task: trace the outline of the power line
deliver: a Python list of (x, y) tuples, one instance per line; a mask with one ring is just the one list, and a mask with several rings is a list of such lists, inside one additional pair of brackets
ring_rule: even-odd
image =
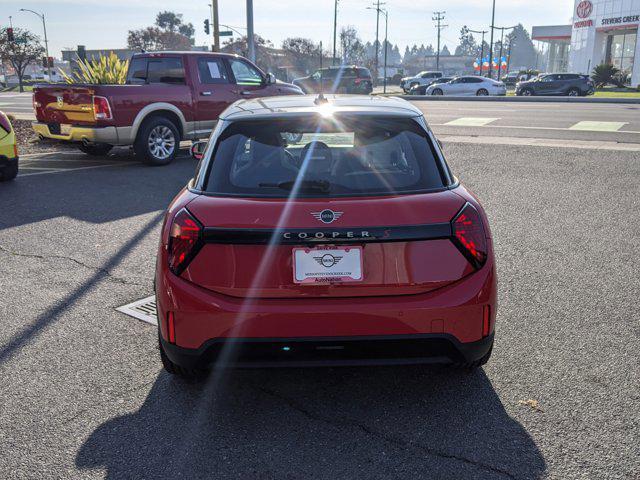
[(437, 41), (436, 64), (436, 70), (439, 70), (440, 48), (441, 30), (445, 28), (449, 26), (441, 24), (441, 22), (444, 18), (445, 11), (437, 11), (433, 13), (432, 20), (437, 22), (436, 29), (437, 27)]

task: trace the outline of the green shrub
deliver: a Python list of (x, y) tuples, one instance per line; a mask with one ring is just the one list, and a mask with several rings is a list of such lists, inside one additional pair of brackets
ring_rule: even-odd
[(70, 76), (60, 69), (60, 72), (65, 82), (70, 84), (77, 83), (100, 84), (125, 84), (129, 62), (128, 60), (122, 61), (112, 52), (107, 56), (102, 55), (98, 58), (90, 60), (86, 59), (82, 61), (78, 56), (77, 61), (79, 71), (73, 72)]

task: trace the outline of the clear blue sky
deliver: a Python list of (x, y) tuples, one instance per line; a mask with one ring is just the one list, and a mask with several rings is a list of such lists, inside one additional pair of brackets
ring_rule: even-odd
[[(62, 48), (84, 44), (89, 49), (126, 47), (127, 30), (150, 26), (159, 10), (170, 10), (183, 14), (185, 21), (195, 24), (197, 44), (210, 44), (203, 31), (203, 22), (210, 12), (207, 0), (193, 0), (170, 2), (162, 2), (147, 0), (51, 0), (29, 1), (0, 0), (0, 25), (7, 25), (12, 14), (14, 27), (27, 28), (42, 36), (41, 22), (34, 14), (19, 12), (19, 8), (28, 8), (45, 13), (51, 54), (59, 58)], [(446, 10), (445, 23), (450, 26), (442, 31), (443, 42), (452, 50), (457, 43), (460, 28), (465, 24), (476, 30), (487, 29), (491, 19), (491, 0), (386, 0), (386, 6), (389, 10), (389, 39), (403, 50), (406, 44), (436, 44), (436, 32), (431, 19), (433, 10)], [(329, 51), (332, 47), (333, 0), (254, 0), (255, 32), (279, 46), (282, 40), (290, 36), (301, 36), (323, 41), (324, 48)], [(520, 22), (530, 31), (531, 25), (549, 25), (571, 23), (574, 0), (557, 0), (543, 3), (530, 0), (496, 0), (496, 25), (509, 26)], [(338, 26), (351, 25), (356, 27), (364, 41), (375, 39), (375, 11), (365, 9), (372, 0), (340, 0)], [(220, 0), (220, 22), (236, 27), (246, 27), (245, 1), (241, 0)], [(385, 30), (381, 20), (381, 39)]]

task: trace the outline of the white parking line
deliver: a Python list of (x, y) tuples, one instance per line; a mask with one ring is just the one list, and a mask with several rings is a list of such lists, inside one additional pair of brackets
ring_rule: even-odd
[(571, 130), (593, 131), (610, 132), (615, 132), (628, 123), (626, 122), (614, 122), (592, 121), (581, 121), (568, 128)]
[[(553, 127), (531, 126), (521, 126), (499, 125), (483, 125), (478, 128), (499, 129), (514, 129), (537, 130), (566, 131), (572, 130), (570, 128), (564, 127)], [(635, 131), (620, 130), (616, 131), (612, 131), (611, 133), (640, 134), (640, 131)], [(451, 123), (438, 124), (429, 122), (430, 127), (438, 127), (451, 126)]]
[(446, 123), (445, 125), (454, 126), (484, 126), (499, 119), (500, 118), (478, 117), (461, 117)]
[[(31, 173), (23, 174), (19, 175), (19, 178), (38, 175), (43, 175), (59, 173), (66, 172), (71, 172), (75, 171), (93, 169), (110, 167), (121, 166), (125, 164), (111, 164), (101, 165), (82, 167), (67, 169), (59, 169), (47, 171)], [(24, 168), (30, 168), (29, 166)], [(129, 163), (125, 165), (130, 165)]]

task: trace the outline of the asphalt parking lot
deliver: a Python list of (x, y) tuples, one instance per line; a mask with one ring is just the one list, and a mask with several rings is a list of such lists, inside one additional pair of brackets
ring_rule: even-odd
[[(566, 141), (564, 147), (506, 141), (483, 145), (474, 139), (476, 125), (449, 131), (438, 125), (452, 169), (482, 200), (492, 223), (499, 273), (499, 305), (496, 347), (488, 366), (470, 375), (439, 368), (390, 368), (231, 371), (198, 386), (172, 378), (160, 369), (155, 327), (118, 313), (114, 308), (150, 295), (159, 227), (165, 206), (193, 174), (195, 162), (184, 154), (169, 167), (151, 168), (139, 164), (123, 150), (110, 157), (92, 159), (72, 153), (27, 157), (17, 181), (0, 185), (0, 434), (0, 473), (2, 478), (396, 478), (635, 479), (640, 473), (640, 307), (638, 194), (640, 183), (640, 153), (636, 150), (606, 150), (587, 143), (571, 149), (574, 133), (554, 133), (552, 137)], [(640, 143), (640, 135), (604, 132), (602, 137), (590, 133), (590, 140), (619, 141), (607, 135), (623, 135), (630, 142)], [(483, 113), (459, 111), (454, 118), (483, 117)]]

